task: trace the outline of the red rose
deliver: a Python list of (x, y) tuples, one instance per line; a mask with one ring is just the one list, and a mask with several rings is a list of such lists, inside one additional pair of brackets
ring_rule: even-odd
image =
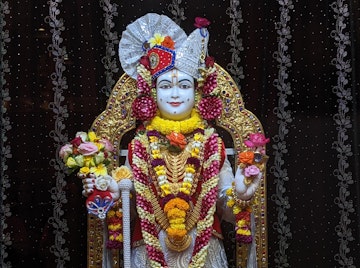
[(205, 18), (200, 17), (196, 17), (195, 19), (195, 23), (194, 26), (198, 28), (202, 28), (206, 27), (210, 25), (210, 21)]
[(70, 142), (72, 145), (78, 147), (82, 142), (82, 140), (80, 136), (78, 136), (71, 141)]

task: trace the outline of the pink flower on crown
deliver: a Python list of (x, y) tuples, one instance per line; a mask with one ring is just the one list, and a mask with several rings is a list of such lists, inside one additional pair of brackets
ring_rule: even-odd
[(200, 17), (196, 17), (195, 19), (195, 23), (194, 26), (198, 28), (202, 28), (206, 27), (210, 25), (210, 21), (205, 18)]

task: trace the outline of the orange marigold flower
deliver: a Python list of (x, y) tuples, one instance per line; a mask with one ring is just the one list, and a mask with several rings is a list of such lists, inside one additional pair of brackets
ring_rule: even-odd
[(167, 228), (166, 233), (167, 231), (168, 236), (172, 238), (173, 239), (177, 240), (181, 240), (187, 233), (187, 231), (183, 229), (176, 229), (169, 227), (171, 228)]
[(162, 42), (161, 45), (170, 49), (174, 50), (175, 46), (175, 43), (170, 36), (166, 36)]
[(174, 209), (169, 210), (167, 214), (168, 218), (171, 219), (185, 218), (186, 214), (187, 213), (183, 210), (181, 210), (177, 208), (172, 208)]
[(239, 155), (239, 162), (241, 163), (248, 164), (252, 164), (254, 160), (254, 152), (248, 151), (244, 151), (246, 152), (241, 152)]
[(185, 136), (183, 134), (175, 132), (171, 132), (170, 134), (166, 136), (168, 140), (169, 140), (171, 145), (178, 147), (182, 149), (184, 149), (187, 143), (186, 140)]
[(166, 213), (172, 209), (175, 208), (177, 208), (181, 210), (186, 211), (190, 208), (189, 204), (184, 200), (180, 198), (176, 197), (168, 201), (164, 207), (164, 212)]

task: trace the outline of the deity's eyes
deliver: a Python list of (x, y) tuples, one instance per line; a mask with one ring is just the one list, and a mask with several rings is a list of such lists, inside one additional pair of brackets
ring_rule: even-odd
[(179, 81), (178, 86), (181, 89), (187, 89), (192, 88), (194, 87), (192, 82), (186, 79), (187, 80), (183, 80)]
[[(189, 80), (185, 79), (180, 81), (175, 85), (179, 88), (182, 89), (189, 89), (194, 87), (193, 83)], [(161, 89), (170, 89), (176, 86), (170, 81), (166, 80), (163, 80), (158, 83), (157, 87)]]
[(171, 81), (163, 80), (164, 81), (160, 81), (157, 86), (157, 87), (163, 89), (168, 89), (172, 88), (172, 83)]

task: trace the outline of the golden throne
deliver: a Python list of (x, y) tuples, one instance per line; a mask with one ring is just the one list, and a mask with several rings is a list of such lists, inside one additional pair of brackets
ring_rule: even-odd
[[(131, 141), (136, 125), (136, 120), (132, 117), (131, 110), (131, 105), (137, 93), (136, 81), (124, 73), (119, 79), (113, 89), (109, 98), (106, 108), (96, 119), (93, 123), (91, 129), (97, 133), (97, 135), (105, 137), (111, 141), (119, 154), (114, 156), (109, 167), (111, 169), (120, 165), (124, 164), (126, 153), (127, 144)], [(237, 155), (246, 148), (243, 141), (247, 139), (250, 133), (263, 133), (262, 125), (255, 115), (249, 111), (245, 109), (241, 94), (236, 84), (228, 73), (220, 66), (216, 65), (218, 72), (218, 86), (220, 89), (220, 95), (223, 102), (223, 111), (220, 118), (215, 122), (220, 136), (222, 136), (226, 146), (229, 159), (234, 167), (236, 163)], [(256, 244), (257, 266), (262, 268), (268, 266), (267, 237), (267, 216), (266, 179), (266, 173), (255, 195), (255, 200), (253, 208), (256, 230), (255, 236)], [(92, 268), (102, 268), (103, 244), (103, 231), (104, 226), (101, 220), (89, 213), (88, 218), (87, 243), (87, 267)], [(247, 261), (248, 246), (241, 246), (237, 245), (233, 242), (235, 261), (232, 265), (238, 267), (245, 268)], [(113, 253), (113, 267), (116, 268), (122, 267), (121, 253), (117, 251)]]

